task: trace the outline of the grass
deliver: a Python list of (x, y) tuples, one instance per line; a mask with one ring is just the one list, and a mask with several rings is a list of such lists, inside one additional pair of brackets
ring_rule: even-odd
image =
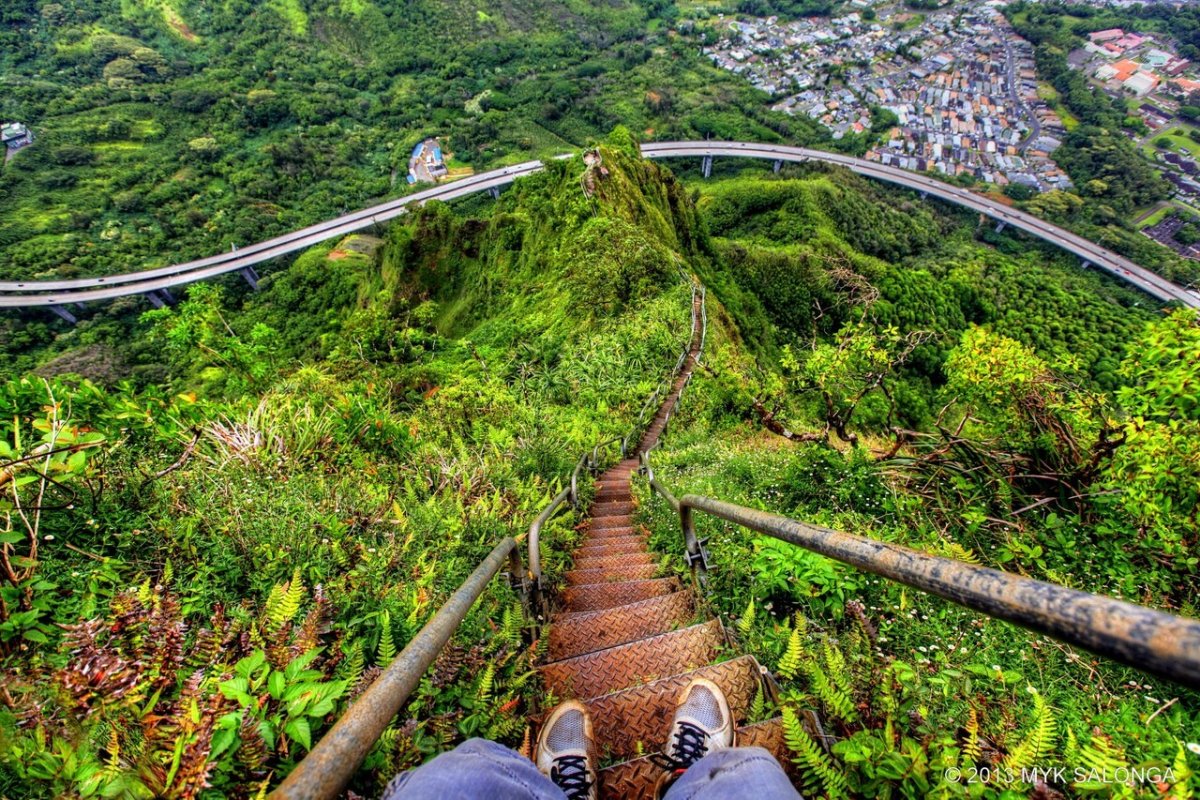
[[(1200, 131), (1197, 127), (1184, 124), (1176, 124), (1147, 138), (1140, 147), (1147, 156), (1153, 158), (1154, 154), (1164, 150), (1181, 154), (1185, 149), (1190, 154), (1200, 153), (1200, 143), (1188, 136), (1189, 131)], [(1164, 139), (1170, 144), (1165, 148), (1159, 148), (1156, 143)]]

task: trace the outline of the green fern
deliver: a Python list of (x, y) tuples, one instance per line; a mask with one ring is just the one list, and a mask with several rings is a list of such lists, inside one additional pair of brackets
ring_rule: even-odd
[(1052, 708), (1038, 692), (1032, 691), (1035, 708), (1035, 720), (1031, 729), (1024, 738), (1007, 756), (1004, 763), (1010, 769), (1016, 772), (1039, 764), (1053, 751), (1057, 734), (1057, 727)]
[(980, 725), (978, 713), (974, 707), (970, 707), (968, 711), (968, 719), (965, 726), (967, 737), (962, 750), (962, 766), (969, 766), (978, 763), (982, 758), (982, 750), (979, 737)]
[(381, 631), (376, 660), (377, 665), (381, 667), (386, 667), (394, 658), (396, 654), (396, 647), (393, 638), (389, 612), (385, 611), (380, 614)]
[(808, 735), (793, 709), (785, 706), (781, 710), (785, 742), (794, 755), (793, 762), (801, 768), (801, 777), (806, 792), (813, 795), (822, 791), (830, 799), (845, 797), (847, 793), (847, 782), (845, 776), (837, 768), (828, 754)]
[(748, 637), (752, 630), (756, 615), (756, 607), (754, 599), (752, 597), (742, 616), (737, 623), (737, 628), (743, 637)]
[(777, 669), (780, 676), (788, 680), (794, 679), (800, 668), (803, 657), (802, 641), (799, 628), (792, 629), (784, 654), (779, 663)]
[(511, 647), (518, 647), (521, 642), (521, 638), (524, 622), (523, 614), (519, 606), (514, 605), (506, 607), (503, 613), (500, 635), (501, 640)]
[(839, 719), (847, 722), (854, 721), (857, 717), (857, 711), (849, 693), (834, 682), (827, 673), (815, 660), (810, 658), (804, 660), (802, 665), (809, 680), (811, 689), (826, 709)]
[(265, 609), (266, 618), (273, 627), (278, 629), (283, 627), (294, 620), (305, 597), (305, 588), (300, 579), (300, 573), (298, 567), (294, 572), (291, 580), (284, 584), (274, 586), (269, 594)]
[(757, 689), (749, 710), (749, 718), (753, 723), (762, 720), (765, 714), (765, 699), (763, 685), (761, 682), (757, 685)]
[(365, 665), (365, 659), (364, 650), (360, 639), (351, 646), (351, 650), (347, 658), (342, 664), (341, 675), (352, 685), (358, 682), (362, 675)]
[(1193, 773), (1188, 766), (1188, 760), (1182, 744), (1177, 744), (1177, 753), (1172, 766), (1172, 771), (1174, 779), (1170, 796), (1175, 800), (1188, 800), (1194, 796), (1188, 787)]
[(485, 703), (491, 701), (496, 671), (495, 662), (489, 661), (480, 676), (479, 683), (476, 692), (476, 696), (479, 701)]

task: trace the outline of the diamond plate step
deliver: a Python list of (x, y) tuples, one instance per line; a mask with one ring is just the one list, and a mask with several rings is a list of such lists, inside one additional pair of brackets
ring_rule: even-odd
[(632, 525), (633, 521), (633, 515), (631, 514), (602, 517), (593, 517), (588, 521), (587, 528), (593, 531), (603, 529), (618, 527), (627, 527)]
[(716, 655), (723, 641), (721, 626), (717, 620), (708, 622), (596, 652), (552, 663), (539, 668), (544, 686), (560, 698), (590, 698), (649, 682), (658, 678), (679, 674), (708, 664)]
[[(663, 772), (662, 768), (652, 763), (649, 756), (613, 765), (599, 771), (599, 795), (607, 800), (642, 800), (653, 796)], [(787, 749), (783, 739), (782, 721), (778, 718), (737, 729), (735, 740), (737, 746), (762, 746), (774, 755), (787, 772), (794, 773), (795, 768), (791, 761), (792, 755)]]
[(602, 610), (672, 593), (680, 589), (678, 581), (672, 577), (621, 582), (607, 582), (565, 587), (560, 594), (561, 602), (569, 609), (577, 612)]
[(665, 678), (640, 686), (623, 690), (585, 701), (591, 717), (597, 746), (610, 757), (626, 759), (637, 756), (642, 752), (660, 750), (664, 744), (680, 691), (695, 677), (704, 677), (716, 683), (724, 692), (735, 720), (743, 719), (759, 685), (760, 671), (758, 663), (752, 656), (742, 656), (736, 659)]
[(575, 551), (576, 557), (583, 556), (610, 555), (645, 551), (646, 547), (645, 537), (636, 535), (626, 535), (628, 536), (608, 537), (601, 543), (597, 542), (596, 544), (587, 543)]
[(594, 529), (589, 529), (586, 534), (585, 541), (598, 540), (603, 540), (615, 536), (627, 536), (635, 534), (635, 529), (630, 524), (625, 526), (617, 527)]
[(593, 516), (598, 517), (633, 514), (634, 509), (634, 503), (630, 500), (616, 502), (604, 502), (594, 504), (591, 510)]
[(578, 569), (567, 572), (565, 578), (568, 584), (573, 586), (599, 583), (643, 580), (654, 578), (657, 572), (657, 565), (651, 561), (646, 563), (633, 564), (625, 566), (617, 565), (586, 569)]
[(629, 566), (656, 565), (657, 561), (654, 556), (645, 551), (620, 554), (580, 556), (577, 552), (574, 562), (575, 571), (588, 571), (597, 569), (618, 568)]
[(550, 624), (547, 659), (555, 661), (604, 649), (673, 630), (690, 622), (693, 614), (693, 600), (690, 592), (678, 592), (622, 606), (593, 612), (560, 614)]

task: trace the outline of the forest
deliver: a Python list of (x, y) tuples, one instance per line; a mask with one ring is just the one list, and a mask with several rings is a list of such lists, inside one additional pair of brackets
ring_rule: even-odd
[[(101, 385), (74, 374), (11, 376), (0, 391), (0, 600), (0, 792), (7, 796), (252, 797), (276, 785), (499, 539), (523, 530), (563, 482), (581, 449), (627, 428), (688, 337), (686, 271), (708, 286), (710, 337), (703, 364), (656, 459), (657, 476), (679, 492), (698, 491), (935, 552), (1195, 616), (1199, 409), (1195, 404), (1197, 329), (1192, 312), (1160, 313), (1133, 291), (1030, 243), (980, 230), (972, 217), (818, 164), (771, 172), (724, 164), (709, 182), (694, 185), (639, 157), (631, 133), (618, 129), (601, 149), (602, 174), (575, 157), (518, 182), (499, 199), (432, 205), (389, 227), (370, 254), (361, 237), (308, 251), (249, 294), (197, 285), (180, 305), (142, 314), (138, 332), (162, 362), (154, 384)], [(1036, 787), (947, 783), (942, 770), (956, 763), (1150, 765), (1172, 770), (1177, 797), (1196, 787), (1196, 694), (795, 549), (712, 524), (713, 603), (740, 642), (781, 677), (780, 707), (756, 702), (756, 715), (817, 710), (838, 742), (829, 753), (795, 742), (801, 782), (810, 796), (1009, 797)], [(391, 776), (472, 735), (519, 745), (537, 688), (529, 666), (538, 653), (514, 591), (497, 580), (367, 759), (353, 790), (375, 794)], [(684, 573), (676, 519), (636, 481), (662, 574)], [(546, 571), (556, 580), (580, 534), (567, 514), (543, 531)], [(1069, 796), (1101, 795), (1113, 787), (1076, 782), (1043, 788)], [(1122, 796), (1161, 797), (1158, 786), (1130, 785)]]

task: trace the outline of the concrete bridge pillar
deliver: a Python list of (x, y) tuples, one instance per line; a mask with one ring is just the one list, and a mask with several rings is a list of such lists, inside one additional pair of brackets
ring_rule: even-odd
[(77, 324), (78, 320), (72, 313), (63, 306), (58, 305), (50, 306), (50, 310), (59, 317), (71, 325)]
[(250, 266), (246, 266), (239, 270), (239, 273), (254, 291), (258, 291), (259, 287), (258, 282), (259, 277), (254, 268)]
[(928, 192), (925, 190), (921, 190), (920, 192), (920, 196), (922, 200), (926, 200), (928, 196)]
[(498, 200), (500, 196), (500, 188), (495, 186), (489, 189), (490, 194), (494, 200)]
[(995, 233), (1001, 233), (1006, 227), (1006, 221), (1000, 220), (997, 224), (995, 228)]
[(773, 167), (773, 171), (776, 175), (780, 172), (782, 165), (783, 161), (778, 159), (774, 161)]
[(172, 294), (166, 289), (149, 291), (145, 296), (155, 308), (162, 308), (168, 305), (173, 305), (175, 300)]
[(711, 155), (703, 156), (702, 169), (703, 177), (707, 178), (711, 177), (713, 158)]
[(1090, 261), (1084, 258), (1081, 262), (1081, 268), (1085, 270), (1089, 269), (1092, 265)]

